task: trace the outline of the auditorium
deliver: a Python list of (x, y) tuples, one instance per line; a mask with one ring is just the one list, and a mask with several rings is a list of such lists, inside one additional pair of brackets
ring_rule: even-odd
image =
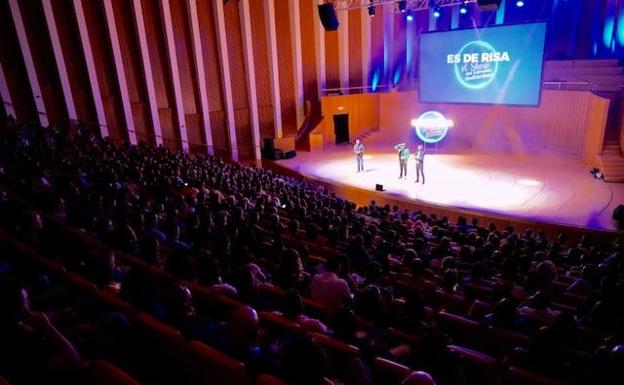
[(0, 0), (0, 385), (624, 385), (624, 2), (619, 0)]

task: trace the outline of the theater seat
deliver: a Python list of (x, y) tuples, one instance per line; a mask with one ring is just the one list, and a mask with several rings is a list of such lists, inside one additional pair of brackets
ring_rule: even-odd
[(504, 329), (493, 327), (489, 327), (484, 332), (482, 336), (482, 350), (495, 357), (500, 358), (509, 353), (516, 347), (527, 347), (529, 342), (529, 337), (525, 335)]
[(400, 385), (403, 380), (410, 374), (411, 370), (409, 367), (390, 360), (379, 357), (374, 359), (373, 368), (373, 375), (374, 383), (388, 385)]
[(288, 332), (300, 335), (306, 334), (300, 325), (278, 314), (273, 313), (269, 312), (262, 311), (258, 313), (262, 325), (267, 331), (272, 332)]
[[(93, 385), (140, 385), (140, 383), (138, 382), (127, 373), (106, 361), (98, 360), (89, 365), (89, 371), (90, 383)], [(0, 384), (2, 384), (1, 380)]]
[(512, 366), (508, 368), (505, 374), (503, 381), (504, 385), (562, 385), (561, 381), (547, 377), (537, 373), (517, 368)]
[(151, 379), (155, 378), (164, 382), (178, 383), (181, 384), (185, 383), (188, 376), (188, 363), (187, 346), (179, 331), (163, 323), (144, 313), (139, 313), (136, 317), (139, 360), (144, 368), (151, 368), (145, 375)]
[(256, 383), (258, 385), (285, 385), (287, 384), (278, 379), (270, 375), (261, 375), (257, 378)]
[(443, 311), (440, 311), (436, 317), (437, 324), (441, 329), (452, 337), (454, 343), (466, 346), (476, 347), (478, 343), (479, 323), (473, 320), (454, 314)]
[(468, 383), (472, 385), (492, 385), (496, 384), (497, 370), (497, 363), (496, 359), (488, 355), (475, 350), (455, 345), (449, 345), (447, 348), (459, 358), (463, 372)]
[(486, 302), (479, 300), (475, 300), (470, 307), (468, 314), (469, 317), (474, 320), (480, 321), (488, 314), (492, 311), (492, 305)]
[(451, 312), (455, 314), (467, 315), (470, 305), (470, 301), (463, 296), (454, 294), (447, 293), (439, 290), (433, 293), (432, 300), (434, 308), (438, 308), (445, 311)]
[(354, 358), (359, 356), (359, 349), (352, 345), (350, 345), (326, 335), (318, 334), (313, 334), (312, 339), (323, 348), (327, 356), (327, 360), (330, 367), (330, 372), (332, 376), (336, 376), (338, 378), (343, 378), (344, 375), (349, 364)]
[(203, 385), (250, 385), (251, 381), (243, 363), (230, 357), (222, 352), (218, 351), (199, 341), (192, 341), (189, 345), (191, 359), (192, 375), (192, 384)]
[(7, 380), (0, 376), (0, 385), (11, 385)]

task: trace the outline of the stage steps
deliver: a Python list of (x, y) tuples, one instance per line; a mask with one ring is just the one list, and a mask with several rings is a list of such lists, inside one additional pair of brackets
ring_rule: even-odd
[(607, 182), (624, 182), (624, 157), (621, 152), (618, 141), (616, 136), (608, 134), (605, 138), (603, 146), (602, 152), (598, 157), (600, 165), (599, 169), (601, 170), (604, 176), (604, 180)]

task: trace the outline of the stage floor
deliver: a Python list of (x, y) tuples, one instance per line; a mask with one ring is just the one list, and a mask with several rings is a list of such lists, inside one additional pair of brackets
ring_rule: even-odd
[(580, 160), (561, 155), (533, 155), (522, 157), (508, 155), (454, 154), (427, 154), (425, 161), (426, 184), (415, 184), (415, 161), (410, 159), (407, 179), (398, 179), (399, 170), (397, 156), (392, 150), (368, 149), (365, 158), (365, 172), (356, 173), (356, 163), (351, 148), (337, 148), (318, 152), (299, 152), (295, 158), (276, 162), (280, 165), (306, 176), (336, 185), (351, 186), (374, 191), (376, 183), (383, 184), (385, 191), (380, 193), (439, 206), (460, 208), (485, 214), (499, 215), (532, 221), (591, 228), (597, 230), (615, 230), (615, 224), (611, 218), (613, 210), (617, 205), (624, 202), (624, 184), (608, 183), (594, 178)]

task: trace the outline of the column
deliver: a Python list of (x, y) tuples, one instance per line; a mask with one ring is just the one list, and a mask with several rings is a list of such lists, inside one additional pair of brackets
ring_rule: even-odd
[(149, 54), (146, 32), (142, 8), (141, 0), (133, 0), (133, 5), (136, 29), (140, 51), (146, 89), (150, 114), (156, 146), (161, 146), (163, 143), (162, 134), (155, 91), (154, 81), (152, 71), (151, 60)]
[(36, 71), (30, 49), (26, 32), (17, 0), (9, 0), (9, 4), (11, 13), (18, 37), (20, 47), (26, 68), (31, 89), (37, 110), (40, 124), (46, 128), (49, 124)]
[(200, 105), (202, 116), (202, 124), (207, 147), (208, 154), (214, 155), (213, 141), (211, 129), (210, 116), (205, 75), (204, 63), (201, 45), (201, 37), (197, 7), (197, 0), (188, 0), (188, 6), (191, 29), (191, 33), (193, 41), (193, 47), (196, 71), (196, 76), (199, 92)]
[(81, 0), (73, 0), (74, 9), (76, 16), (84, 55), (91, 89), (93, 102), (94, 104), (102, 138), (108, 137), (108, 131), (106, 117), (104, 111), (102, 99), (98, 81), (97, 78), (97, 73), (88, 33), (87, 24)]
[(124, 114), (124, 121), (126, 128), (129, 142), (133, 145), (137, 144), (136, 136), (132, 111), (127, 84), (119, 40), (112, 4), (112, 0), (104, 0), (104, 8), (107, 21), (108, 33), (111, 44), (115, 66), (115, 69), (121, 98), (121, 102)]
[(217, 38), (220, 55), (220, 67), (223, 93), (225, 101), (226, 112), (230, 146), (231, 150), (231, 158), (236, 161), (239, 159), (238, 154), (236, 130), (233, 105), (232, 92), (229, 63), (227, 41), (227, 36), (225, 27), (224, 10), (224, 5), (222, 1), (212, 1), (215, 20), (217, 28)]

